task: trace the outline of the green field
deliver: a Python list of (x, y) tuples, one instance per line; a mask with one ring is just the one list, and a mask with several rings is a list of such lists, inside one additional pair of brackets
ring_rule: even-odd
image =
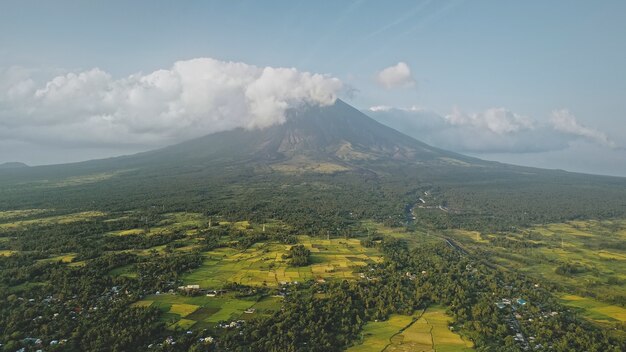
[[(208, 225), (208, 218), (199, 213), (183, 212), (173, 213), (163, 214), (163, 219), (154, 225), (147, 228), (134, 228), (110, 232), (107, 234), (116, 236), (139, 235), (144, 234), (148, 236), (158, 234), (171, 234), (183, 232), (189, 235), (195, 234), (198, 228), (206, 228)], [(108, 220), (111, 221), (123, 220), (124, 216), (120, 218)]]
[(626, 323), (626, 309), (620, 306), (607, 304), (600, 301), (575, 295), (564, 295), (560, 297), (562, 302), (568, 306), (580, 309), (583, 315), (588, 318), (601, 323), (619, 322)]
[(411, 351), (471, 351), (473, 344), (469, 341), (465, 340), (459, 335), (452, 332), (449, 327), (451, 319), (446, 313), (444, 309), (438, 306), (434, 306), (426, 309), (423, 314), (414, 316), (392, 315), (389, 320), (380, 322), (370, 322), (366, 324), (362, 334), (362, 342), (347, 350), (352, 352)]
[(128, 230), (121, 230), (117, 231), (109, 232), (110, 235), (120, 236), (135, 235), (140, 235), (145, 233), (146, 231), (143, 229), (130, 229)]
[(429, 307), (415, 324), (412, 325), (393, 339), (393, 344), (387, 351), (441, 351), (445, 352), (450, 351), (468, 351), (472, 350), (473, 344), (469, 341), (465, 340), (450, 330), (449, 325), (452, 320), (445, 312), (442, 307), (434, 306), (436, 307)]
[(67, 253), (69, 254), (65, 254), (44, 259), (38, 260), (38, 262), (43, 263), (54, 263), (58, 262), (67, 263), (71, 263), (77, 255), (76, 253)]
[(150, 229), (150, 233), (154, 234), (159, 233), (169, 233), (184, 232), (188, 234), (194, 234), (196, 229), (206, 227), (208, 226), (208, 219), (201, 214), (197, 213), (179, 212), (181, 213), (175, 213), (165, 214), (165, 219), (160, 222), (156, 227)]
[[(245, 320), (260, 316), (270, 315), (280, 308), (283, 299), (272, 297), (259, 298), (258, 297), (244, 298), (237, 298), (232, 294), (227, 293), (216, 297), (209, 297), (202, 295), (193, 297), (174, 294), (168, 294), (150, 295), (132, 305), (136, 307), (157, 307), (163, 312), (162, 319), (171, 329), (182, 328), (186, 329), (191, 327), (200, 328), (212, 326), (221, 321)], [(248, 308), (253, 308), (255, 313), (244, 313)]]
[[(181, 280), (184, 285), (197, 284), (203, 289), (218, 289), (229, 283), (238, 283), (253, 286), (265, 286), (276, 287), (281, 284), (312, 279), (354, 279), (358, 278), (357, 269), (368, 264), (382, 261), (381, 255), (376, 249), (363, 247), (358, 239), (326, 239), (297, 236), (298, 242), (311, 250), (310, 260), (311, 264), (301, 267), (291, 267), (283, 257), (292, 245), (287, 245), (272, 241), (257, 243), (244, 250), (226, 247), (204, 252), (204, 262), (200, 267), (182, 276)], [(243, 299), (234, 297), (231, 293), (216, 297), (210, 297), (203, 295), (192, 297), (170, 293), (148, 296), (133, 305), (158, 307), (163, 313), (162, 318), (170, 329), (196, 329), (211, 326), (220, 321), (245, 320), (272, 313), (279, 309), (282, 302), (282, 298), (272, 297)], [(194, 214), (172, 214), (170, 218), (160, 224), (162, 231), (169, 231), (173, 228), (186, 231), (196, 226), (200, 227), (205, 219), (198, 217)], [(136, 276), (132, 264), (113, 269), (109, 274), (117, 276)], [(176, 252), (189, 250), (195, 247), (193, 237), (187, 237), (179, 241), (186, 246), (176, 248)], [(233, 227), (243, 230), (253, 226), (247, 222), (226, 223), (221, 221), (220, 225)], [(138, 254), (146, 254), (153, 250), (162, 251), (164, 246), (157, 246), (147, 250), (129, 251)], [(255, 308), (255, 313), (244, 313), (248, 308)], [(278, 222), (266, 226), (281, 226)], [(183, 221), (181, 223), (169, 221)]]
[(135, 278), (138, 277), (138, 273), (135, 270), (133, 264), (128, 264), (130, 265), (126, 265), (118, 267), (114, 269), (109, 272), (109, 275), (115, 276), (119, 276)]
[[(244, 250), (224, 247), (202, 253), (205, 258), (202, 266), (190, 273), (183, 275), (182, 280), (185, 284), (198, 284), (204, 289), (217, 289), (228, 283), (238, 283), (253, 286), (266, 286), (275, 287), (281, 284), (312, 279), (353, 279), (358, 277), (358, 269), (369, 264), (383, 261), (378, 249), (362, 247), (359, 239), (324, 239), (297, 235), (298, 243), (310, 249), (310, 265), (299, 267), (290, 266), (283, 257), (291, 246), (273, 241), (257, 243)], [(199, 213), (167, 213), (156, 225), (149, 228), (135, 228), (118, 230), (106, 233), (112, 236), (144, 236), (184, 233), (190, 236), (175, 241), (179, 246), (174, 249), (176, 252), (189, 251), (199, 248), (199, 241), (194, 236), (198, 230), (208, 228), (209, 218)], [(247, 221), (230, 222), (216, 219), (212, 219), (214, 227), (219, 221), (219, 226), (228, 227), (240, 231), (261, 231), (264, 226), (269, 232), (284, 229), (285, 225), (279, 221), (269, 221), (264, 224), (252, 224)], [(165, 245), (159, 245), (144, 249), (126, 249), (115, 252), (120, 253), (131, 253), (136, 255), (145, 256), (153, 252), (164, 254)], [(125, 266), (109, 271), (110, 275), (117, 276), (136, 277), (137, 275), (132, 266)], [(393, 234), (397, 237), (410, 238), (409, 233)], [(115, 222), (125, 217), (106, 220)], [(9, 255), (13, 252), (7, 251), (2, 255)], [(36, 221), (49, 221), (45, 218)], [(19, 227), (24, 224), (14, 224)]]
[(352, 279), (357, 277), (355, 270), (370, 263), (380, 262), (382, 259), (377, 250), (363, 247), (358, 239), (332, 239), (328, 240), (299, 235), (298, 241), (311, 251), (311, 264), (303, 267), (293, 267), (288, 265), (287, 260), (282, 258), (291, 246), (273, 242), (258, 243), (243, 251), (231, 248), (219, 248), (205, 253), (205, 259), (203, 265), (192, 273), (183, 276), (183, 281), (187, 284), (197, 284), (204, 288), (218, 288), (229, 282), (234, 282), (254, 286), (264, 285), (271, 286), (277, 286), (282, 283), (315, 279)]
[(46, 209), (27, 209), (23, 210), (16, 210), (4, 211), (0, 211), (0, 222), (13, 219), (27, 217), (44, 213), (48, 211), (50, 211)]
[(381, 223), (375, 222), (371, 220), (366, 220), (361, 223), (364, 228), (365, 228), (372, 234), (378, 234), (406, 241), (411, 248), (423, 245), (426, 243), (433, 243), (442, 241), (441, 237), (433, 236), (431, 232), (425, 229), (419, 228), (415, 228), (408, 230), (403, 227), (396, 227), (394, 228), (386, 226)]
[(590, 220), (532, 226), (534, 227), (507, 233), (488, 234), (458, 230), (448, 231), (447, 235), (451, 236), (468, 248), (474, 248), (488, 252), (492, 261), (507, 269), (519, 271), (537, 279), (538, 282), (545, 281), (556, 284), (563, 293), (562, 303), (578, 309), (586, 317), (597, 322), (625, 322), (625, 308), (609, 302), (623, 300), (626, 295), (626, 246), (626, 220)]
[[(204, 215), (199, 213), (189, 212), (179, 212), (163, 214), (163, 219), (153, 226), (146, 228), (133, 228), (109, 232), (108, 234), (117, 236), (136, 235), (147, 234), (145, 235), (165, 234), (184, 233), (188, 235), (193, 235), (197, 233), (199, 229), (207, 229), (209, 222), (211, 220), (214, 227), (218, 223), (222, 226), (229, 226), (235, 230), (250, 230), (254, 228), (262, 228), (260, 224), (253, 225), (246, 221), (231, 222), (225, 221), (218, 221), (218, 219), (211, 219)], [(122, 220), (128, 217), (120, 217), (120, 218), (105, 220), (109, 222)], [(267, 225), (268, 229), (277, 227), (275, 223)]]
[(14, 253), (18, 253), (18, 251), (10, 250), (0, 250), (0, 256), (10, 256), (14, 254)]
[(29, 220), (24, 220), (5, 223), (0, 224), (0, 230), (9, 230), (21, 228), (24, 228), (35, 225), (41, 225), (64, 224), (75, 222), (91, 220), (92, 219), (102, 217), (106, 215), (105, 213), (97, 211), (86, 211), (88, 212), (83, 212), (64, 215), (46, 217)]
[(365, 326), (362, 332), (362, 343), (356, 345), (349, 348), (348, 351), (353, 352), (378, 352), (382, 351), (390, 344), (390, 340), (393, 336), (398, 334), (400, 330), (405, 328), (414, 321), (417, 317), (400, 315), (392, 315), (387, 321), (368, 322)]

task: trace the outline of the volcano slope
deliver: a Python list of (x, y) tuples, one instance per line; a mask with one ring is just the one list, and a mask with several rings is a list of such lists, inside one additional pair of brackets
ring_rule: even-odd
[(556, 222), (578, 218), (617, 217), (626, 214), (626, 179), (514, 166), (472, 158), (432, 147), (377, 122), (338, 99), (334, 105), (326, 107), (309, 106), (289, 111), (285, 123), (260, 130), (239, 129), (217, 133), (154, 151), (128, 156), (70, 164), (0, 170), (0, 210), (35, 208), (50, 208), (82, 211), (108, 209), (119, 210), (158, 206), (166, 210), (200, 211), (243, 219), (280, 218), (312, 233), (322, 227), (333, 229), (356, 218), (371, 218), (389, 224), (404, 224), (409, 217), (407, 211), (427, 195), (431, 211), (423, 211), (418, 219), (440, 227), (461, 226), (473, 228), (502, 229), (535, 223)]
[[(618, 325), (596, 327), (561, 305), (553, 282), (519, 272), (516, 259), (529, 259), (528, 253), (510, 255), (526, 242), (530, 251), (548, 250), (555, 254), (555, 236), (537, 243), (538, 235), (515, 230), (531, 224), (626, 216), (626, 180), (529, 168), (484, 161), (434, 148), (380, 124), (343, 102), (325, 107), (308, 106), (289, 111), (285, 123), (260, 130), (240, 129), (218, 133), (146, 153), (64, 165), (12, 168), (0, 170), (0, 302), (0, 342), (12, 351), (65, 340), (60, 349), (81, 351), (128, 350), (215, 350), (214, 340), (223, 349), (242, 351), (340, 351), (367, 337), (367, 323), (411, 316), (435, 303), (446, 307), (457, 331), (481, 350), (519, 350), (551, 345), (555, 351), (582, 350), (617, 351), (626, 349), (626, 333)], [(611, 273), (611, 288), (622, 284), (619, 273)], [(578, 263), (564, 263), (565, 273), (582, 268)], [(503, 302), (518, 298), (526, 302), (505, 307)], [(622, 248), (614, 235), (602, 241)], [(613, 289), (615, 304), (620, 304), (620, 291)], [(293, 266), (296, 251), (301, 266)], [(595, 274), (595, 267), (579, 275)], [(589, 291), (566, 292), (585, 296)]]

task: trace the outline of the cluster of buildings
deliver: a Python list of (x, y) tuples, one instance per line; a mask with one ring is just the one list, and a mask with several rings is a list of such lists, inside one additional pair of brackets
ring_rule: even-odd
[[(536, 337), (532, 336), (526, 338), (522, 332), (520, 322), (523, 321), (533, 322), (535, 318), (540, 320), (556, 317), (559, 313), (555, 311), (541, 311), (537, 314), (531, 314), (530, 311), (521, 310), (519, 309), (528, 303), (525, 299), (521, 298), (513, 299), (504, 298), (494, 304), (500, 309), (503, 309), (508, 306), (511, 307), (511, 313), (507, 320), (510, 329), (515, 333), (514, 340), (519, 343), (523, 350), (530, 350), (532, 345), (535, 350), (539, 350), (545, 347), (541, 344), (536, 342)], [(535, 285), (536, 289), (540, 285)]]
[(525, 306), (527, 303), (527, 301), (521, 298), (517, 298), (516, 300), (512, 301), (512, 300), (508, 298), (504, 298), (500, 301), (495, 303), (495, 304), (499, 309), (503, 309), (507, 306), (512, 306), (515, 310), (515, 306), (512, 304), (514, 303), (518, 306)]
[[(36, 347), (36, 348), (41, 348), (34, 351), (42, 351), (44, 350), (40, 349), (44, 347), (44, 342), (42, 339), (33, 337), (27, 337), (21, 340), (24, 345)], [(59, 340), (52, 340), (47, 344), (50, 346), (56, 346), (63, 345), (67, 343), (67, 339), (63, 339)], [(27, 347), (23, 347), (19, 349), (18, 348), (17, 352), (25, 352)], [(2, 347), (1, 343), (0, 347)]]
[(236, 321), (235, 321), (219, 323), (217, 325), (218, 328), (227, 329), (238, 329), (242, 327), (245, 323), (245, 321), (243, 320), (238, 320)]

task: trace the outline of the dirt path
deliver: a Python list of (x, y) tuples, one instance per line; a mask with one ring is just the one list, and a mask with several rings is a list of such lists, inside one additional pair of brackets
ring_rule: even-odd
[(429, 333), (431, 337), (431, 343), (433, 352), (434, 351), (436, 351), (435, 346), (434, 338), (433, 333), (434, 325), (430, 324), (426, 318), (423, 318), (430, 327)]
[[(389, 339), (389, 343), (380, 351), (384, 352), (387, 348), (393, 344), (392, 339), (396, 336), (402, 334), (405, 330), (409, 328), (416, 322), (420, 319), (421, 319), (425, 312), (427, 308), (424, 308), (418, 317), (414, 318), (410, 323), (401, 329), (396, 333), (392, 335)], [(432, 332), (432, 328), (431, 326), (431, 330)], [(431, 336), (432, 338), (432, 334), (431, 332)]]

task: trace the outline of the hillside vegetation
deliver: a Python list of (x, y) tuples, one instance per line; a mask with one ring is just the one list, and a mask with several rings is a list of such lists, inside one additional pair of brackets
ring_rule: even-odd
[(626, 216), (626, 179), (575, 174), (492, 163), (433, 148), (374, 121), (341, 101), (333, 106), (292, 112), (286, 123), (261, 130), (231, 130), (138, 155), (61, 165), (0, 170), (0, 344), (5, 350), (96, 351), (337, 351), (378, 346), (386, 350), (420, 349), (453, 350), (474, 348), (478, 350), (626, 351), (624, 323), (624, 220)]

